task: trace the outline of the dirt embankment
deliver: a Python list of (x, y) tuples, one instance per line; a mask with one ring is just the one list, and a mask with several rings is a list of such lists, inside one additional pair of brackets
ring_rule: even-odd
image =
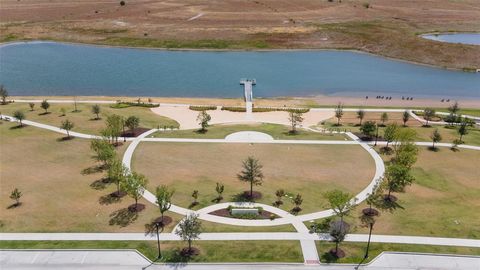
[(2, 0), (0, 6), (0, 42), (28, 39), (43, 39), (113, 45), (174, 48), (241, 49), (314, 49), (327, 48), (356, 49), (390, 57), (445, 67), (461, 69), (480, 68), (480, 46), (441, 43), (420, 38), (419, 33), (437, 31), (480, 31), (480, 7), (477, 0), (429, 0), (425, 1), (407, 0), (347, 0), (339, 1), (298, 0), (294, 1), (262, 0), (237, 1), (231, 0), (177, 0), (155, 1), (147, 0), (127, 1), (123, 7), (118, 0), (95, 1), (91, 0), (62, 1), (58, 0)]

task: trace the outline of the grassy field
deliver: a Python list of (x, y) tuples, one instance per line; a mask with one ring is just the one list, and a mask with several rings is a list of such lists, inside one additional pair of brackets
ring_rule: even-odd
[(435, 31), (478, 31), (480, 23), (476, 0), (446, 0), (426, 1), (378, 0), (366, 2), (362, 0), (332, 1), (297, 0), (294, 5), (288, 2), (272, 0), (251, 1), (185, 0), (170, 2), (133, 1), (121, 7), (118, 1), (110, 0), (101, 2), (89, 0), (64, 2), (43, 0), (4, 0), (0, 12), (0, 42), (23, 40), (42, 39), (112, 45), (171, 48), (214, 49), (267, 49), (316, 48), (357, 49), (389, 57), (446, 67), (462, 69), (478, 68), (480, 64), (479, 49), (475, 46), (437, 42), (420, 38), (418, 34)]
[[(196, 241), (192, 245), (200, 250), (200, 255), (193, 258), (190, 262), (303, 262), (303, 258), (299, 241)], [(158, 254), (157, 247), (157, 243), (153, 241), (0, 241), (0, 248), (7, 249), (53, 249), (57, 248), (66, 249), (135, 249), (142, 253), (151, 260), (155, 260)], [(178, 256), (178, 252), (181, 248), (186, 247), (186, 243), (180, 242), (169, 242), (161, 242), (161, 246), (164, 258), (162, 261), (171, 262), (185, 262), (184, 258)]]
[(206, 221), (202, 221), (203, 232), (296, 232), (295, 228), (290, 224), (283, 225), (277, 226), (263, 226), (253, 227), (239, 226), (229, 225), (211, 222)]
[[(416, 141), (431, 141), (430, 137), (434, 130), (437, 128), (442, 136), (442, 141), (440, 142), (450, 143), (459, 138), (457, 127), (454, 128), (446, 127), (442, 125), (433, 125), (429, 127), (423, 127), (422, 124), (414, 119), (410, 118), (411, 119), (407, 122), (407, 126), (415, 130), (417, 134)], [(353, 132), (360, 132), (359, 120), (357, 116), (356, 112), (345, 112), (341, 120), (342, 125), (338, 128), (343, 128)], [(480, 145), (480, 129), (473, 127), (468, 127), (469, 133), (463, 137), (464, 144), (476, 145)], [(388, 113), (389, 119), (385, 124), (396, 123), (401, 126), (403, 124), (402, 117), (402, 113)], [(363, 121), (374, 121), (381, 124), (380, 118), (382, 113), (372, 112), (367, 112)], [(336, 118), (331, 118), (326, 121), (323, 126), (331, 128), (335, 128), (334, 124), (338, 123)], [(379, 136), (383, 136), (385, 127), (379, 127)]]
[[(62, 121), (68, 119), (76, 125), (72, 130), (90, 134), (100, 134), (101, 129), (105, 128), (105, 120), (108, 115), (115, 114), (125, 117), (134, 115), (140, 118), (140, 126), (147, 128), (157, 128), (157, 126), (171, 126), (178, 127), (178, 123), (172, 119), (155, 114), (149, 108), (137, 107), (133, 107), (118, 109), (111, 108), (109, 104), (99, 104), (101, 109), (100, 120), (95, 120), (95, 116), (91, 111), (93, 104), (78, 103), (77, 108), (80, 112), (74, 112), (74, 105), (66, 103), (50, 103), (49, 114), (43, 114), (45, 111), (41, 108), (39, 103), (35, 104), (34, 111), (31, 111), (28, 103), (14, 103), (6, 105), (0, 106), (1, 113), (12, 116), (15, 111), (20, 110), (24, 112), (27, 120), (29, 120), (60, 127)], [(63, 107), (66, 111), (66, 115), (62, 117), (60, 111)]]
[(299, 129), (297, 134), (293, 135), (289, 133), (290, 128), (283, 125), (262, 123), (260, 124), (251, 124), (247, 125), (243, 124), (237, 125), (214, 125), (209, 127), (207, 133), (202, 133), (198, 132), (198, 129), (192, 130), (159, 131), (153, 134), (152, 137), (165, 138), (198, 138), (221, 139), (232, 133), (242, 131), (256, 131), (266, 133), (270, 135), (275, 139), (322, 140), (347, 140), (346, 136), (342, 134), (338, 134), (318, 133)]
[[(398, 194), (400, 205), (405, 209), (399, 209), (392, 214), (388, 213), (382, 213), (375, 226), (375, 233), (380, 234), (411, 235), (471, 238), (480, 238), (480, 213), (471, 210), (480, 206), (480, 181), (477, 161), (480, 159), (480, 151), (462, 149), (458, 152), (454, 152), (446, 148), (442, 148), (439, 152), (433, 152), (424, 147), (420, 151), (418, 160), (413, 169), (416, 180), (412, 186), (408, 187), (405, 194)], [(359, 232), (368, 232), (363, 228), (359, 227)], [(357, 209), (360, 210), (367, 206), (363, 204)]]
[[(265, 177), (263, 186), (254, 187), (254, 190), (262, 192), (264, 197), (258, 202), (272, 204), (275, 200), (275, 190), (282, 188), (291, 195), (301, 194), (304, 199), (302, 207), (305, 213), (321, 210), (327, 207), (320, 193), (336, 188), (340, 188), (355, 193), (360, 191), (370, 182), (374, 172), (374, 161), (361, 147), (353, 145), (283, 145), (261, 144), (217, 144), (169, 143), (148, 142), (140, 144), (134, 154), (133, 161), (133, 168), (147, 176), (150, 180), (150, 191), (157, 185), (166, 184), (171, 186), (177, 190), (173, 198), (174, 203), (187, 208), (192, 202), (191, 194), (195, 188), (199, 191), (199, 203), (195, 209), (212, 204), (216, 196), (215, 189), (216, 181), (225, 184), (225, 191), (223, 195), (225, 201), (237, 201), (240, 193), (249, 189), (248, 183), (241, 182), (235, 177), (241, 169), (242, 161), (251, 155), (259, 159), (264, 166), (263, 170)], [(293, 206), (290, 199), (285, 198), (282, 208), (289, 211)]]
[[(441, 246), (419, 245), (400, 244), (378, 243), (371, 243), (369, 251), (369, 257), (365, 262), (369, 262), (379, 255), (382, 251), (403, 252), (436, 253), (444, 254), (467, 255), (480, 255), (480, 248), (457, 247)], [(346, 257), (336, 260), (329, 255), (328, 253), (330, 249), (336, 247), (332, 243), (316, 241), (317, 248), (321, 262), (328, 263), (326, 262), (337, 263), (359, 263), (363, 258), (365, 253), (366, 243), (350, 243), (344, 242), (339, 246), (346, 252)]]
[[(97, 164), (91, 158), (91, 152), (89, 148), (89, 141), (77, 138), (66, 141), (59, 141), (60, 135), (56, 133), (32, 127), (13, 128), (16, 124), (0, 121), (0, 147), (1, 151), (0, 160), (2, 167), (0, 174), (0, 231), (5, 232), (144, 232), (146, 224), (160, 215), (158, 209), (144, 200), (139, 201), (146, 205), (146, 210), (137, 215), (130, 214), (125, 208), (135, 201), (127, 196), (116, 202), (111, 200), (107, 195), (116, 190), (114, 184), (106, 184), (101, 181), (105, 174), (99, 172), (94, 172)], [(13, 202), (9, 197), (10, 193), (16, 186), (23, 194), (20, 207), (9, 208)], [(169, 212), (175, 221), (165, 231), (170, 231), (181, 216)], [(126, 144), (118, 148), (119, 155), (126, 149)], [(94, 171), (90, 173), (82, 173), (85, 169)]]

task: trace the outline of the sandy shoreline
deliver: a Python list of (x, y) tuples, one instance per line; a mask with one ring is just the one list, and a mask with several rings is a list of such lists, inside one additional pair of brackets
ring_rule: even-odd
[[(423, 108), (427, 107), (442, 108), (446, 108), (452, 105), (456, 101), (452, 99), (448, 103), (445, 99), (443, 103), (440, 98), (416, 98), (407, 101), (393, 96), (391, 100), (381, 99), (376, 99), (375, 96), (367, 98), (363, 97), (333, 96), (325, 96), (324, 95), (311, 97), (288, 97), (266, 98), (258, 98), (254, 99), (254, 104), (259, 107), (266, 106), (270, 106), (281, 107), (285, 106), (300, 107), (323, 107), (334, 106), (341, 102), (346, 107), (381, 107), (410, 108)], [(244, 102), (243, 98), (197, 98), (175, 97), (140, 97), (142, 102), (148, 102), (181, 104), (229, 106), (244, 106)], [(79, 102), (88, 100), (131, 101), (137, 101), (138, 97), (112, 96), (13, 96), (9, 99), (20, 100), (40, 100), (44, 99), (51, 100), (73, 100), (74, 98)], [(480, 109), (480, 98), (467, 98), (456, 100), (462, 108)]]

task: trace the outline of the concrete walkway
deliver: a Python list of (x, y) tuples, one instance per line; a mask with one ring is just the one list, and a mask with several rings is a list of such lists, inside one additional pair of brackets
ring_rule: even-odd
[[(351, 270), (355, 266), (350, 264), (323, 264), (319, 266), (310, 266), (297, 263), (197, 263), (155, 264), (135, 250), (0, 250), (0, 269), (34, 269), (94, 269), (98, 270), (113, 269), (129, 270), (133, 269), (170, 270), (174, 269), (193, 270), (222, 270), (226, 269), (233, 270), (312, 270), (316, 269), (333, 270)], [(480, 256), (463, 256), (432, 254), (410, 253), (383, 252), (368, 264), (362, 265), (361, 269), (372, 270), (407, 270), (430, 269), (445, 270), (449, 269), (476, 270), (480, 269)]]

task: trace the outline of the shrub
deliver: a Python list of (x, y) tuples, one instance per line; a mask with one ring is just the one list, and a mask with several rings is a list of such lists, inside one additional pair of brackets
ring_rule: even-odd
[(363, 7), (367, 9), (370, 8), (370, 4), (369, 3), (365, 3), (364, 2)]
[(189, 106), (189, 109), (195, 111), (202, 111), (211, 110), (215, 110), (218, 108), (215, 106), (196, 106), (193, 105)]
[(121, 0), (123, 1), (120, 1), (120, 4), (121, 6), (125, 6), (126, 2), (125, 4), (125, 1)]
[[(253, 109), (252, 107), (252, 112), (265, 112), (282, 111), (300, 113), (305, 113), (309, 112), (310, 108), (298, 108), (280, 107), (274, 108), (276, 107), (254, 107)], [(244, 107), (225, 106), (220, 109), (223, 110), (235, 112), (246, 112), (246, 108)]]
[(161, 106), (159, 104), (140, 102), (127, 102), (117, 101), (117, 103), (115, 104), (110, 105), (111, 108), (115, 108), (118, 109), (131, 107), (135, 106), (137, 107), (141, 107), (152, 108)]

